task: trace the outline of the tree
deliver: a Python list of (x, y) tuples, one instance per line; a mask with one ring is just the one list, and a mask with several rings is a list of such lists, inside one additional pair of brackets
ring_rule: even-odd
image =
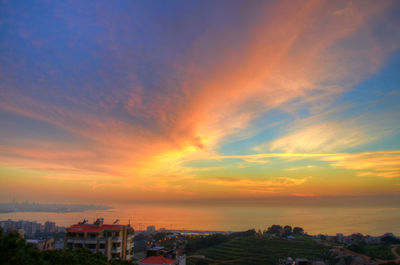
[(283, 229), (284, 233), (283, 231), (284, 235), (283, 233), (284, 236), (289, 236), (291, 235), (293, 231), (292, 232), (292, 227), (288, 225), (286, 225)]
[(41, 254), (39, 250), (31, 244), (26, 244), (26, 242), (19, 233), (15, 232), (4, 234), (2, 228), (0, 228), (0, 264), (8, 265), (31, 264), (43, 264), (41, 258)]
[(281, 235), (282, 230), (282, 226), (278, 225), (273, 225), (267, 229), (267, 233), (270, 234)]
[(388, 235), (386, 235), (382, 237), (381, 240), (383, 243), (388, 244), (400, 244), (400, 240), (395, 237)]
[(293, 233), (296, 235), (303, 235), (304, 233), (304, 229), (300, 227), (294, 227), (293, 229)]

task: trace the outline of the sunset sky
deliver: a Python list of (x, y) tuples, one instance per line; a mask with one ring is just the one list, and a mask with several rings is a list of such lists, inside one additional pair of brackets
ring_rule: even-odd
[(130, 1), (8, 1), (0, 2), (0, 201), (9, 201), (13, 198), (42, 202), (98, 202), (117, 202), (141, 200), (202, 200), (210, 199), (286, 197), (400, 196), (400, 1)]

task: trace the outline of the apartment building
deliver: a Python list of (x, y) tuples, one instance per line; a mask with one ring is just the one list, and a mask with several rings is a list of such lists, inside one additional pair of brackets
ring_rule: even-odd
[(116, 259), (129, 260), (133, 258), (134, 234), (134, 230), (130, 225), (104, 224), (102, 218), (96, 220), (93, 224), (87, 224), (86, 221), (71, 226), (67, 230), (65, 241), (65, 248), (69, 249), (86, 248), (94, 252), (99, 252), (105, 254), (108, 259)]
[(154, 225), (149, 225), (151, 226), (147, 226), (146, 231), (151, 234), (156, 232), (156, 229)]
[(52, 233), (56, 232), (56, 226), (55, 222), (46, 221), (44, 227), (44, 232), (48, 233)]
[(42, 232), (42, 226), (40, 223), (21, 220), (17, 221), (14, 221), (10, 219), (6, 220), (8, 221), (0, 221), (0, 227), (2, 227), (5, 232), (10, 232), (15, 231), (20, 232), (21, 236), (25, 236), (28, 238), (32, 238), (35, 236), (36, 232)]

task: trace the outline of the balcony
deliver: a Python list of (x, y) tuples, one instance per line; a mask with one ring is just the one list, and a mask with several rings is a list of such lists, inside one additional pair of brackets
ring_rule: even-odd
[(112, 242), (122, 242), (122, 237), (115, 236), (113, 237), (112, 238)]
[(122, 251), (122, 247), (113, 247), (111, 250), (112, 253), (120, 253)]
[(83, 248), (84, 247), (83, 244), (79, 243), (73, 245), (73, 249)]
[(85, 242), (89, 244), (96, 244), (97, 242), (97, 238), (91, 238), (93, 237), (89, 238), (86, 238)]
[(82, 244), (84, 241), (84, 239), (82, 238), (68, 238), (67, 241), (67, 243), (78, 243)]

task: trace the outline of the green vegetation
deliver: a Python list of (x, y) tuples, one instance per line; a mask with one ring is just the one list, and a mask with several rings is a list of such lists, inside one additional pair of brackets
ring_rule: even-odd
[(198, 250), (205, 248), (210, 247), (221, 244), (228, 241), (230, 237), (220, 234), (214, 234), (216, 235), (212, 235), (205, 237), (189, 240), (189, 241), (185, 247), (185, 251), (188, 253), (193, 253)]
[(392, 236), (383, 236), (385, 237), (381, 237), (383, 238), (381, 239), (383, 243), (388, 244), (400, 244), (400, 240)]
[(0, 264), (9, 265), (51, 265), (55, 264), (60, 265), (122, 265), (134, 264), (130, 262), (118, 260), (108, 261), (104, 255), (100, 253), (93, 253), (87, 249), (80, 249), (75, 251), (69, 250), (40, 251), (31, 244), (27, 244), (25, 240), (16, 232), (5, 234), (0, 227)]
[(400, 256), (400, 247), (399, 245), (396, 249), (396, 251)]
[[(283, 239), (269, 239), (266, 237), (257, 235), (235, 236), (227, 236), (223, 237), (215, 235), (202, 239), (203, 245), (207, 245), (205, 240), (208, 240), (212, 245), (192, 251), (191, 247), (186, 249), (189, 256), (194, 255), (205, 255), (205, 259), (190, 257), (188, 259), (188, 265), (213, 264), (220, 264), (220, 263), (233, 265), (234, 264), (277, 264), (280, 258), (294, 257), (295, 258), (306, 258), (314, 260), (326, 260), (331, 259), (329, 252), (329, 247), (323, 246), (308, 238), (301, 238), (293, 240)], [(200, 246), (200, 240), (193, 240), (197, 241), (196, 246)], [(194, 244), (191, 241), (188, 245)]]
[(300, 236), (304, 235), (304, 231), (303, 228), (299, 227), (294, 227), (292, 230), (292, 227), (288, 225), (287, 225), (283, 227), (279, 225), (273, 225), (267, 229), (268, 230), (264, 232), (264, 234), (275, 235), (281, 237), (285, 237), (293, 235)]
[(200, 249), (201, 249), (218, 245), (226, 242), (232, 239), (240, 237), (254, 236), (256, 234), (255, 230), (247, 230), (249, 231), (241, 232), (236, 232), (229, 235), (217, 234), (211, 235), (206, 237), (202, 237), (190, 240), (185, 247), (185, 251), (188, 253), (192, 253)]
[(359, 243), (361, 244), (355, 244), (348, 247), (351, 250), (355, 252), (363, 254), (373, 258), (376, 258), (384, 260), (391, 260), (395, 259), (395, 258), (391, 250), (391, 249), (390, 245), (386, 244), (384, 244), (368, 245), (364, 243)]

